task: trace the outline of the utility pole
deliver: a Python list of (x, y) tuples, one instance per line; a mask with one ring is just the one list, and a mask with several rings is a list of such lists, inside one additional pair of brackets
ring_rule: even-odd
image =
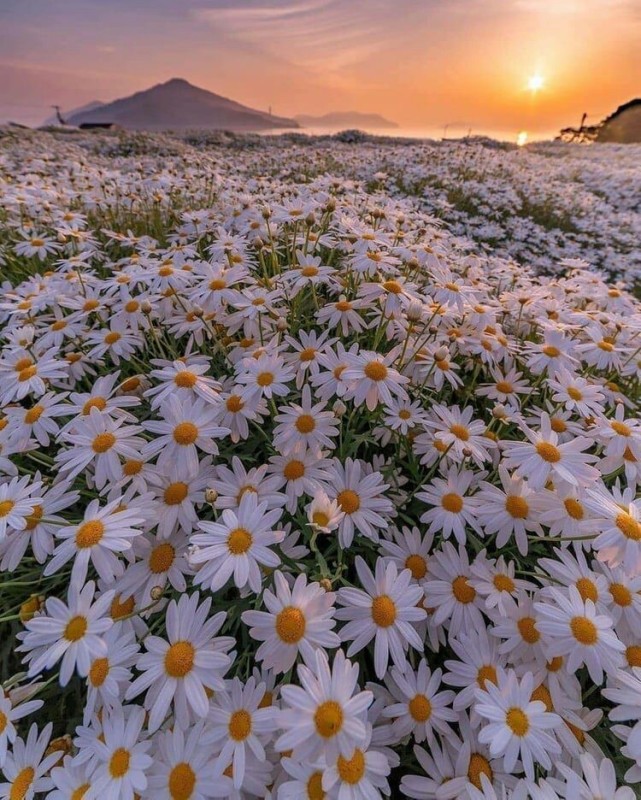
[(61, 125), (65, 125), (67, 124), (61, 114), (60, 107), (57, 105), (52, 105), (51, 107), (56, 110), (56, 114), (58, 121)]

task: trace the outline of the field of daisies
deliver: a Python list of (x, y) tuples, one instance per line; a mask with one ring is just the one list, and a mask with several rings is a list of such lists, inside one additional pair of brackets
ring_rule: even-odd
[(246, 137), (31, 133), (3, 131), (0, 144), (0, 798), (66, 800), (374, 800), (385, 797), (436, 800), (634, 800), (641, 785), (641, 461), (641, 307), (635, 297), (641, 265), (641, 147), (537, 145), (519, 150), (461, 143), (402, 144), (394, 141)]

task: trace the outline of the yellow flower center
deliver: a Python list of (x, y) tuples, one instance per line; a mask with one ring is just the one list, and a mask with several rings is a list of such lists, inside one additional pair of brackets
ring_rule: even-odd
[(110, 345), (114, 344), (122, 338), (120, 333), (115, 331), (111, 331), (105, 336), (104, 341), (106, 344)]
[(580, 616), (575, 616), (570, 622), (570, 627), (573, 635), (578, 642), (586, 646), (591, 646), (596, 644), (598, 640), (598, 630), (596, 626), (591, 620), (586, 617)]
[(614, 601), (618, 605), (622, 607), (627, 607), (632, 604), (633, 598), (631, 591), (625, 586), (619, 583), (612, 583), (609, 588)]
[(476, 594), (475, 589), (469, 585), (467, 578), (464, 576), (457, 576), (452, 583), (452, 588), (453, 594), (457, 601), (463, 604), (468, 604), (474, 601)]
[(627, 512), (623, 512), (616, 517), (615, 523), (617, 527), (625, 537), (634, 541), (641, 541), (641, 524), (629, 514)]
[(131, 477), (136, 475), (140, 473), (143, 467), (144, 463), (143, 461), (134, 459), (130, 459), (123, 464), (123, 474), (126, 476)]
[(346, 312), (352, 310), (352, 303), (346, 301), (339, 301), (335, 304), (335, 308), (341, 312)]
[(73, 791), (71, 795), (70, 800), (81, 800), (85, 797), (86, 793), (90, 787), (90, 783), (83, 783)]
[(165, 670), (170, 677), (177, 678), (184, 678), (193, 669), (195, 654), (195, 650), (191, 642), (182, 640), (170, 646), (165, 655), (164, 662)]
[(44, 406), (38, 404), (27, 410), (24, 416), (24, 422), (27, 424), (32, 425), (36, 423), (40, 418), (45, 409)]
[(252, 727), (252, 719), (250, 713), (244, 709), (239, 709), (232, 713), (228, 725), (229, 734), (234, 741), (243, 741), (250, 735)]
[(10, 792), (8, 796), (8, 800), (24, 800), (28, 793), (35, 776), (35, 772), (32, 766), (27, 766), (18, 773), (11, 784)]
[(325, 527), (329, 522), (329, 516), (325, 512), (321, 511), (315, 511), (312, 515), (312, 522), (316, 525), (320, 527)]
[(232, 530), (228, 535), (227, 544), (230, 553), (234, 555), (240, 555), (247, 552), (250, 548), (252, 544), (253, 538), (250, 532), (243, 528), (239, 527)]
[(470, 437), (469, 438), (469, 433), (466, 427), (458, 424), (454, 424), (450, 426), (449, 431), (457, 438), (462, 441), (468, 441)]
[(354, 490), (346, 489), (338, 494), (337, 500), (341, 508), (341, 510), (347, 514), (355, 514), (359, 509), (361, 504), (359, 495)]
[(388, 371), (387, 367), (383, 363), (376, 361), (372, 361), (365, 365), (364, 369), (364, 373), (367, 378), (375, 382), (383, 381), (387, 377)]
[(387, 280), (382, 285), (385, 290), (393, 294), (401, 294), (403, 291), (403, 287), (397, 281), (391, 280)]
[(579, 520), (583, 519), (584, 515), (584, 511), (581, 503), (577, 500), (573, 498), (566, 498), (564, 501), (564, 506), (567, 513), (572, 519)]
[(18, 376), (18, 380), (21, 382), (25, 382), (29, 380), (35, 376), (37, 372), (36, 366), (30, 366), (21, 371)]
[(536, 446), (536, 450), (539, 456), (545, 461), (549, 463), (558, 463), (561, 459), (561, 453), (558, 448), (549, 442), (541, 441)]
[(381, 627), (390, 627), (395, 622), (397, 614), (396, 606), (393, 600), (387, 595), (381, 595), (374, 598), (372, 602), (372, 618), (375, 624)]
[(404, 567), (411, 570), (412, 576), (415, 580), (420, 580), (427, 574), (427, 564), (425, 558), (417, 554), (412, 554), (406, 558)]
[(538, 701), (543, 702), (548, 712), (553, 712), (553, 704), (550, 692), (544, 684), (541, 684), (532, 692), (531, 701)]
[(315, 429), (316, 425), (314, 418), (309, 414), (303, 414), (298, 417), (296, 421), (295, 426), (299, 433), (304, 434), (309, 434)]
[(161, 574), (167, 572), (171, 567), (175, 558), (175, 548), (167, 542), (163, 542), (155, 547), (151, 552), (148, 562), (150, 571), (154, 574)]
[(138, 302), (139, 301), (131, 300), (125, 304), (124, 309), (127, 313), (135, 313), (139, 309), (140, 305)]
[(631, 434), (631, 428), (627, 425), (625, 423), (615, 420), (610, 423), (611, 428), (620, 436), (629, 437)]
[(516, 495), (508, 495), (506, 499), (505, 506), (508, 513), (515, 519), (526, 519), (529, 513), (529, 505), (523, 497)]
[(89, 520), (79, 526), (75, 536), (76, 546), (80, 549), (92, 547), (98, 544), (101, 540), (105, 531), (105, 525), (99, 520)]
[(627, 662), (630, 667), (641, 667), (641, 645), (631, 645), (626, 648), (626, 658)]
[(0, 518), (8, 516), (11, 512), (15, 505), (14, 501), (10, 500), (0, 501)]
[(107, 404), (105, 399), (101, 397), (94, 397), (87, 400), (83, 406), (82, 414), (86, 416), (90, 414), (92, 408), (96, 408), (100, 411), (103, 411)]
[(304, 615), (298, 607), (290, 606), (281, 610), (276, 617), (275, 629), (277, 634), (281, 640), (287, 644), (295, 644), (303, 638), (306, 628), (306, 620)]
[(481, 775), (484, 774), (491, 782), (493, 778), (493, 773), (489, 761), (479, 753), (471, 753), (468, 769), (468, 779), (477, 789), (481, 790), (482, 788)]
[(129, 770), (130, 762), (130, 752), (126, 749), (121, 747), (114, 751), (109, 762), (109, 771), (112, 778), (116, 779), (124, 777)]
[(409, 702), (408, 706), (411, 717), (417, 722), (422, 723), (426, 722), (430, 718), (432, 711), (431, 701), (423, 694), (416, 694)]
[(563, 664), (563, 659), (560, 655), (552, 658), (550, 662), (546, 662), (546, 668), (548, 672), (557, 673)]
[(319, 705), (316, 710), (314, 716), (314, 721), (317, 733), (323, 738), (328, 739), (333, 737), (341, 730), (343, 723), (343, 712), (341, 706), (335, 700), (328, 700)]
[(540, 637), (540, 634), (535, 626), (535, 619), (532, 617), (524, 617), (517, 621), (517, 627), (522, 638), (527, 644), (534, 644), (538, 642)]
[(441, 505), (447, 512), (458, 514), (462, 509), (464, 504), (463, 499), (461, 496), (455, 493), (445, 493), (441, 499)]
[(498, 591), (512, 593), (515, 589), (515, 584), (513, 580), (507, 575), (499, 573), (494, 576), (493, 583), (494, 586)]
[(121, 595), (116, 595), (113, 600), (110, 607), (110, 615), (114, 622), (129, 616), (133, 612), (135, 605), (135, 598), (132, 596), (121, 602)]
[(340, 777), (343, 782), (352, 785), (358, 784), (361, 780), (365, 772), (365, 768), (366, 764), (364, 755), (360, 749), (356, 748), (353, 755), (350, 759), (346, 759), (340, 754), (337, 761), (337, 769)]
[(307, 792), (308, 800), (325, 800), (326, 794), (322, 788), (322, 772), (319, 771), (312, 774), (308, 780), (306, 788)]
[(196, 384), (197, 380), (197, 375), (187, 370), (180, 370), (174, 378), (174, 384), (180, 388), (192, 388)]
[(168, 505), (177, 505), (183, 502), (188, 495), (189, 489), (188, 485), (183, 482), (180, 481), (169, 484), (164, 491), (164, 502)]
[(581, 391), (575, 387), (571, 386), (566, 390), (569, 397), (576, 401), (580, 401), (583, 399), (583, 395)]
[(89, 679), (93, 687), (97, 688), (103, 685), (109, 673), (109, 658), (103, 657), (94, 660), (89, 672)]
[(598, 591), (596, 586), (593, 581), (585, 577), (581, 577), (576, 582), (576, 587), (583, 601), (590, 600), (594, 602), (598, 599)]
[(79, 615), (70, 619), (65, 627), (64, 636), (68, 641), (75, 642), (83, 638), (88, 628), (86, 617)]
[(170, 796), (172, 800), (189, 800), (192, 796), (196, 782), (196, 775), (190, 765), (186, 762), (180, 762), (174, 766), (169, 774), (168, 787)]
[(257, 375), (256, 381), (259, 386), (264, 387), (270, 386), (274, 380), (274, 376), (271, 372), (265, 371), (267, 372), (262, 372)]
[(559, 356), (562, 352), (556, 347), (551, 345), (547, 345), (542, 348), (543, 354), (550, 358), (555, 358)]
[(316, 351), (313, 347), (304, 348), (300, 353), (299, 357), (301, 362), (310, 362), (314, 360), (316, 356)]
[(480, 688), (484, 689), (487, 681), (496, 685), (497, 683), (497, 673), (495, 667), (492, 665), (483, 665), (478, 669), (477, 676), (477, 683)]
[(183, 446), (192, 445), (197, 439), (199, 434), (197, 426), (193, 423), (188, 421), (185, 421), (178, 424), (173, 431), (173, 437), (177, 444)]
[(305, 475), (305, 467), (303, 462), (293, 459), (286, 464), (283, 471), (284, 477), (289, 481), (293, 481), (299, 479)]
[(92, 442), (92, 448), (96, 454), (103, 454), (113, 447), (116, 442), (116, 438), (114, 434), (110, 432), (104, 432), (97, 435)]
[(529, 719), (523, 710), (517, 707), (510, 708), (506, 715), (506, 723), (514, 735), (520, 738), (525, 736), (528, 732), (530, 727)]
[(226, 401), (226, 408), (229, 412), (233, 413), (237, 413), (241, 411), (244, 406), (242, 399), (236, 395), (231, 395)]

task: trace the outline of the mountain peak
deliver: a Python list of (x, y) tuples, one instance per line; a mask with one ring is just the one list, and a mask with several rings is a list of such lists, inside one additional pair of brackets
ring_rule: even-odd
[(299, 124), (295, 120), (279, 117), (251, 108), (192, 84), (182, 78), (173, 78), (167, 81), (93, 109), (70, 115), (69, 122), (74, 125), (85, 123), (114, 123), (131, 130), (152, 130), (223, 129), (233, 131), (256, 131), (280, 128), (298, 128)]

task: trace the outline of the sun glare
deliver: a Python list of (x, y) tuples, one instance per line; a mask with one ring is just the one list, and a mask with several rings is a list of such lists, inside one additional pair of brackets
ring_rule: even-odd
[(528, 89), (532, 92), (538, 92), (543, 88), (544, 84), (544, 78), (540, 74), (536, 74), (531, 76), (528, 80)]

